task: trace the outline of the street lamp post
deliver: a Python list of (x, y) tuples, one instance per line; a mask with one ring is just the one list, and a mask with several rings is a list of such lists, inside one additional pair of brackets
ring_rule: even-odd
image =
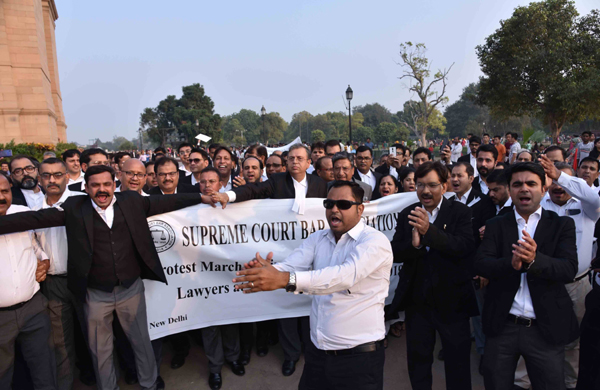
[(353, 91), (350, 87), (350, 85), (349, 85), (346, 91), (346, 97), (348, 101), (349, 119), (349, 144), (352, 145), (352, 134), (351, 115), (351, 101), (353, 97)]
[(265, 146), (267, 145), (267, 141), (265, 129), (265, 122), (266, 110), (264, 106), (264, 104), (261, 109), (261, 114), (263, 126), (263, 138), (265, 142)]

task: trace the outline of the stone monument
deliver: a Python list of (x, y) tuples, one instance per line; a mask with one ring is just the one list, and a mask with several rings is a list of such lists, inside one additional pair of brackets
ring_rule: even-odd
[(55, 38), (55, 22), (58, 16), (54, 0), (0, 0), (0, 143), (6, 143), (14, 139), (15, 143), (28, 142), (50, 143), (67, 142), (66, 129), (60, 89)]

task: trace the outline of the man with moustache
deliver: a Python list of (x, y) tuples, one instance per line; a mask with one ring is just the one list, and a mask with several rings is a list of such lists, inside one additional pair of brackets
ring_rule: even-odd
[(234, 153), (231, 152), (231, 150), (224, 146), (220, 146), (214, 151), (213, 165), (220, 173), (221, 184), (221, 188), (219, 192), (223, 192), (230, 191), (234, 185), (233, 181), (235, 178), (235, 174), (234, 170), (238, 160)]
[(580, 161), (577, 170), (577, 176), (582, 179), (585, 180), (588, 185), (598, 191), (598, 189), (595, 185), (595, 181), (599, 178), (599, 169), (600, 161), (590, 157), (586, 157)]
[(67, 167), (67, 171), (69, 174), (69, 185), (82, 182), (84, 175), (81, 169), (80, 160), (80, 151), (76, 149), (69, 149), (62, 153), (62, 160), (66, 163)]
[(413, 153), (413, 166), (415, 170), (422, 164), (428, 161), (432, 161), (433, 160), (433, 156), (431, 152), (428, 148), (422, 147), (418, 147)]
[(332, 159), (328, 156), (320, 157), (317, 161), (315, 165), (315, 171), (319, 177), (327, 183), (331, 182), (331, 181), (335, 180), (334, 176)]
[(32, 209), (40, 209), (44, 198), (44, 194), (38, 184), (38, 170), (35, 163), (29, 156), (21, 155), (16, 155), (10, 162), (11, 179), (14, 186), (11, 188), (13, 203), (26, 206)]
[[(305, 172), (310, 164), (310, 152), (303, 144), (295, 144), (290, 147), (287, 162), (287, 172), (283, 173), (273, 174), (268, 181), (250, 185), (245, 185), (223, 193), (213, 194), (213, 203), (220, 203), (224, 209), (228, 202), (239, 202), (254, 199), (295, 199), (291, 210), (304, 215), (306, 198), (325, 198), (327, 194), (327, 185), (321, 178), (314, 175), (309, 175)], [(284, 361), (282, 367), (283, 376), (289, 376), (293, 374), (301, 352), (301, 340), (298, 329), (299, 318), (279, 319), (279, 337), (284, 353)], [(308, 330), (307, 318), (303, 316), (300, 320), (304, 323), (302, 330), (305, 336)]]
[(478, 179), (474, 180), (473, 187), (478, 191), (486, 195), (488, 194), (489, 188), (487, 184), (487, 176), (496, 168), (498, 161), (498, 150), (492, 145), (482, 145), (477, 150), (476, 155), (477, 159), (475, 168), (479, 174)]
[[(276, 154), (272, 154), (267, 160), (266, 167), (266, 173), (268, 178), (269, 178), (275, 173), (285, 172), (286, 171), (286, 167), (284, 163), (283, 159), (280, 155)], [(308, 174), (308, 169), (307, 172)]]
[[(75, 315), (81, 324), (85, 324), (83, 310), (83, 306), (68, 289), (67, 282), (67, 265), (68, 249), (67, 234), (65, 226), (35, 230), (43, 250), (50, 260), (46, 278), (41, 285), (41, 291), (48, 300), (48, 311), (50, 318), (56, 363), (58, 389), (68, 390), (72, 388), (74, 379), (76, 355), (75, 338)], [(45, 197), (41, 209), (58, 208), (71, 196), (81, 196), (86, 194), (68, 190), (69, 174), (65, 162), (56, 158), (51, 158), (43, 161), (39, 168), (42, 187), (45, 191)], [(88, 353), (79, 355), (80, 378), (87, 382), (93, 382), (93, 366)]]
[(247, 156), (242, 163), (242, 176), (246, 184), (247, 183), (258, 183), (262, 181), (262, 173), (264, 168), (261, 160), (256, 157), (252, 156)]
[(545, 149), (544, 155), (554, 163), (559, 162), (565, 162), (567, 158), (567, 152), (563, 149), (560, 147), (556, 145), (552, 145)]
[[(104, 150), (97, 148), (92, 148), (84, 150), (81, 154), (80, 158), (81, 170), (85, 173), (88, 168), (92, 166), (96, 166), (101, 165), (110, 166), (110, 161), (107, 154)], [(68, 188), (70, 191), (81, 192), (85, 192), (85, 181), (81, 181), (80, 183), (69, 184)]]
[(180, 174), (180, 181), (187, 184), (196, 185), (199, 181), (202, 170), (206, 168), (210, 164), (210, 160), (209, 156), (207, 152), (201, 149), (193, 148), (190, 153), (188, 158), (189, 164), (189, 168), (192, 174), (191, 175), (181, 176)]
[(450, 147), (451, 151), (449, 152), (451, 153), (450, 158), (452, 163), (457, 162), (459, 158), (460, 158), (462, 154), (462, 150), (463, 146), (462, 145), (459, 141), (459, 137), (454, 137), (453, 142), (453, 143)]
[(166, 283), (166, 279), (151, 237), (147, 222), (147, 217), (210, 201), (198, 194), (183, 194), (155, 197), (144, 197), (133, 191), (115, 192), (114, 171), (109, 166), (93, 166), (86, 170), (85, 179), (87, 196), (71, 196), (58, 208), (49, 208), (34, 212), (17, 213), (0, 217), (0, 234), (61, 226), (66, 226), (68, 246), (67, 277), (68, 288), (84, 306), (89, 345), (93, 360), (99, 389), (117, 389), (113, 358), (112, 332), (113, 311), (115, 311), (134, 351), (139, 382), (143, 389), (155, 389), (157, 377), (156, 363), (148, 332), (144, 289), (141, 277)]
[(356, 151), (356, 168), (353, 177), (354, 180), (359, 180), (371, 186), (372, 194), (372, 200), (375, 200), (381, 197), (379, 190), (379, 186), (382, 175), (372, 170), (373, 158), (373, 150), (365, 146), (359, 146)]
[(299, 390), (318, 389), (383, 389), (383, 371), (385, 356), (383, 342), (385, 337), (384, 304), (389, 288), (389, 279), (393, 258), (389, 241), (384, 234), (364, 224), (361, 218), (364, 208), (362, 201), (364, 195), (362, 189), (356, 182), (336, 181), (332, 185), (324, 202), (329, 229), (318, 231), (312, 234), (284, 260), (272, 267), (273, 252), (269, 253), (264, 260), (258, 252), (255, 259), (246, 265), (246, 269), (238, 272), (233, 282), (239, 284), (234, 288), (250, 293), (280, 289), (293, 293), (304, 293), (313, 295), (310, 317), (310, 340), (305, 351), (305, 366), (299, 385)]
[[(223, 381), (221, 370), (226, 361), (235, 375), (242, 376), (245, 374), (245, 369), (243, 364), (239, 361), (240, 357), (240, 326), (245, 324), (226, 324), (228, 325), (212, 326), (201, 329), (204, 348), (208, 360), (209, 370), (209, 387), (214, 390), (220, 389)], [(208, 196), (218, 192), (221, 187), (220, 180), (219, 171), (213, 167), (207, 167), (201, 172), (199, 184), (201, 193)]]
[[(56, 363), (53, 349), (51, 325), (47, 310), (47, 300), (39, 291), (39, 281), (43, 280), (44, 272), (37, 276), (36, 272), (40, 261), (47, 262), (48, 257), (39, 246), (31, 229), (23, 229), (22, 233), (10, 232), (2, 232), (0, 236), (0, 251), (4, 254), (1, 258), (0, 287), (0, 351), (0, 389), (12, 389), (16, 342), (19, 342), (21, 351), (29, 369), (34, 388), (48, 390), (56, 389)], [(31, 211), (24, 205), (13, 205), (10, 183), (4, 174), (0, 174), (0, 216), (11, 216)]]
[(174, 159), (170, 157), (162, 157), (154, 163), (154, 170), (156, 175), (158, 186), (151, 189), (150, 188), (149, 195), (174, 194), (181, 193), (199, 193), (199, 188), (190, 184), (186, 184), (179, 181), (180, 175), (178, 168), (178, 162)]
[(155, 162), (154, 161), (150, 161), (145, 164), (146, 174), (146, 179), (145, 184), (143, 188), (144, 193), (149, 193), (151, 189), (158, 186), (158, 183), (156, 179), (156, 174), (154, 171), (154, 166)]
[(445, 357), (446, 388), (451, 389), (471, 389), (470, 353), (471, 345), (469, 318), (479, 314), (472, 284), (472, 259), (470, 255), (474, 247), (471, 209), (460, 202), (447, 200), (443, 195), (447, 190), (448, 170), (444, 164), (437, 162), (424, 162), (415, 173), (417, 195), (420, 201), (406, 208), (400, 213), (392, 244), (396, 261), (404, 263), (393, 302), (385, 311), (389, 316), (405, 309), (408, 370), (412, 388), (416, 390), (431, 390), (433, 354), (436, 340), (436, 330), (440, 334)]
[(263, 169), (261, 173), (262, 182), (263, 181), (269, 180), (264, 169), (268, 156), (268, 152), (265, 146), (259, 145), (252, 145), (248, 147), (248, 148), (244, 156), (245, 158), (250, 157), (254, 157), (258, 159), (262, 163)]
[(333, 165), (334, 177), (336, 181), (349, 181), (356, 182), (362, 189), (363, 187), (364, 197), (363, 201), (370, 201), (372, 196), (372, 190), (370, 185), (359, 180), (353, 178), (355, 169), (353, 162), (353, 155), (346, 152), (340, 152), (335, 155), (332, 159)]
[[(542, 208), (541, 204), (545, 189), (546, 173), (542, 166), (532, 163), (517, 163), (506, 170), (514, 211), (488, 221), (484, 237), (478, 250), (475, 265), (477, 273), (489, 279), (482, 318), (486, 341), (484, 360), (484, 383), (487, 390), (509, 389), (513, 387), (518, 359), (524, 357), (530, 379), (534, 389), (561, 390), (565, 389), (564, 368), (565, 345), (577, 339), (578, 330), (577, 319), (565, 283), (571, 283), (577, 275), (578, 268), (575, 225), (573, 219)], [(568, 182), (560, 175), (560, 184)]]
[(120, 186), (114, 192), (127, 191), (135, 191), (144, 197), (149, 195), (143, 191), (143, 187), (146, 181), (146, 168), (142, 162), (136, 159), (127, 159), (122, 166), (120, 173)]

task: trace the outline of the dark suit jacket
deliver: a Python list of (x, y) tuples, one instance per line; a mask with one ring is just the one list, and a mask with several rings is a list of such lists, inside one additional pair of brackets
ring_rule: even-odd
[[(180, 181), (177, 186), (177, 193), (198, 193), (200, 192), (198, 184), (194, 185), (183, 183)], [(163, 195), (158, 185), (155, 187), (149, 190), (148, 195)]]
[[(11, 188), (12, 198), (12, 204), (20, 205), (28, 207), (25, 196), (20, 188), (13, 185)], [(40, 190), (45, 193), (43, 189)]]
[(191, 181), (192, 175), (185, 175), (185, 171), (179, 170), (179, 183), (191, 184)]
[[(469, 151), (469, 153), (458, 158), (457, 162), (465, 162), (470, 164), (470, 158), (471, 154)], [(472, 167), (475, 169), (478, 167)]]
[[(295, 190), (292, 177), (289, 172), (274, 173), (266, 182), (252, 183), (240, 187), (232, 188), (236, 195), (236, 202), (246, 201), (252, 199), (264, 199), (268, 198), (277, 199), (286, 199), (295, 198)], [(308, 186), (306, 198), (327, 198), (327, 186), (324, 180), (317, 176), (307, 174), (306, 177)]]
[(422, 247), (418, 249), (412, 246), (412, 226), (410, 226), (408, 216), (421, 203), (416, 203), (404, 209), (399, 215), (395, 234), (392, 241), (395, 262), (403, 262), (404, 264), (400, 272), (400, 278), (393, 302), (387, 310), (390, 315), (413, 305), (412, 290), (423, 286), (423, 279), (416, 278), (418, 262), (425, 267), (425, 276), (431, 285), (434, 308), (442, 320), (446, 321), (478, 315), (478, 311), (470, 272), (474, 242), (471, 218), (471, 209), (459, 202), (448, 200), (444, 198), (436, 219), (422, 239)]
[[(472, 209), (472, 227), (476, 246), (479, 246), (481, 241), (479, 231), (480, 228), (485, 225), (488, 220), (496, 216), (496, 207), (489, 197), (472, 188), (472, 189), (467, 199), (467, 205)], [(448, 200), (456, 201), (456, 194)], [(476, 199), (480, 199), (472, 205), (471, 204)]]
[(70, 191), (83, 192), (85, 193), (85, 187), (82, 182), (78, 182), (67, 186)]
[[(89, 271), (92, 265), (93, 247), (93, 213), (95, 213), (90, 196), (70, 196), (61, 206), (64, 212), (54, 208), (12, 214), (0, 217), (0, 234), (4, 234), (35, 229), (62, 226), (66, 227), (68, 242), (68, 287), (79, 300), (85, 301)], [(201, 203), (201, 197), (197, 194), (182, 194), (151, 197), (146, 197), (132, 191), (114, 193), (117, 199), (131, 233), (134, 244), (143, 262), (140, 266), (142, 270), (142, 278), (160, 281), (166, 283), (166, 279), (148, 226), (147, 217), (168, 212)]]
[(387, 164), (383, 164), (373, 170), (383, 176), (384, 176), (389, 174), (390, 168)]
[[(578, 268), (575, 225), (570, 217), (560, 217), (552, 211), (543, 210), (541, 219), (538, 223), (534, 237), (537, 245), (537, 253), (535, 261), (527, 272), (528, 285), (539, 329), (544, 337), (554, 344), (567, 344), (578, 337), (578, 324), (573, 308), (573, 304), (564, 284), (572, 282), (576, 275)], [(516, 294), (520, 286), (522, 272), (514, 269), (511, 264), (512, 254), (512, 245), (518, 241), (518, 226), (513, 212), (488, 220), (484, 237), (476, 255), (475, 268), (478, 274), (489, 279), (482, 316), (483, 329), (486, 335), (492, 337), (501, 333), (507, 322), (507, 318)]]
[[(375, 188), (372, 193), (372, 195), (370, 200), (375, 200), (381, 198), (381, 193), (380, 195), (379, 187), (380, 181), (383, 176), (380, 172), (372, 171), (376, 179), (376, 183)], [(355, 172), (354, 173), (353, 178), (358, 181), (362, 181), (357, 168), (355, 168)], [(370, 183), (366, 183), (369, 184), (370, 187)], [(389, 173), (389, 168), (388, 171)]]

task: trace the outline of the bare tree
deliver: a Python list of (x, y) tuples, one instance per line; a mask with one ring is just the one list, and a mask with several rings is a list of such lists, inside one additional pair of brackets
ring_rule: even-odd
[[(421, 43), (413, 45), (410, 41), (400, 45), (400, 54), (402, 61), (398, 63), (402, 68), (402, 75), (398, 78), (408, 80), (408, 85), (404, 86), (416, 95), (418, 102), (417, 104), (411, 104), (411, 123), (404, 123), (405, 126), (411, 129), (421, 140), (424, 146), (426, 143), (426, 136), (431, 124), (430, 122), (438, 105), (445, 105), (448, 101), (448, 97), (445, 96), (447, 84), (448, 75), (454, 63), (447, 69), (438, 70), (431, 79), (431, 68), (428, 59), (424, 56), (427, 50), (425, 44)], [(437, 90), (441, 87), (441, 91)]]

